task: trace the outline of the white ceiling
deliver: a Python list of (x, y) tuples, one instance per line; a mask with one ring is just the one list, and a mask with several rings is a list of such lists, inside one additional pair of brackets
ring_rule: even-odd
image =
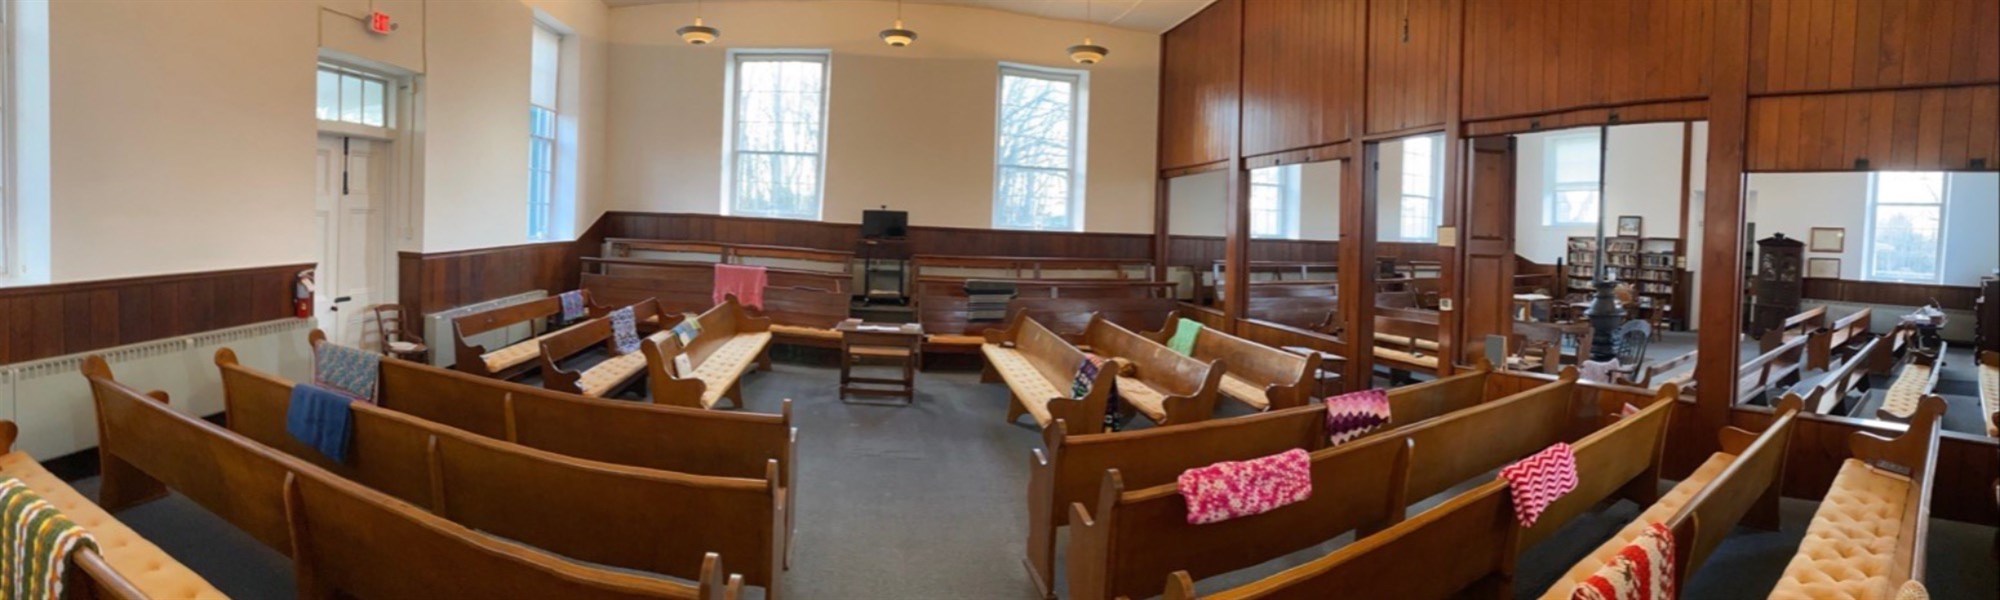
[[(1216, 0), (1090, 0), (1089, 13), (1091, 21), (1110, 26), (1156, 33), (1163, 33)], [(1085, 21), (1086, 0), (905, 0), (911, 4), (951, 5), (994, 9), (1064, 20)], [(612, 7), (674, 3), (692, 3), (696, 0), (603, 0)], [(710, 4), (722, 4), (733, 0), (704, 0)], [(789, 0), (796, 1), (832, 2), (844, 0)]]

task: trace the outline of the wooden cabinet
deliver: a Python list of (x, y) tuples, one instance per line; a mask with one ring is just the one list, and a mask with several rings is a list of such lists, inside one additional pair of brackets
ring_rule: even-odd
[(1249, 0), (1244, 3), (1243, 94), (1243, 152), (1248, 156), (1319, 146), (1350, 139), (1353, 133), (1349, 118), (1358, 96), (1354, 93), (1359, 65), (1361, 0)]
[(1893, 170), (1994, 170), (2000, 163), (2000, 86), (1982, 86), (1783, 96), (1753, 98), (1750, 103), (1747, 157), (1747, 169), (1756, 171)]
[(1368, 71), (1366, 96), (1367, 108), (1367, 132), (1384, 133), (1443, 124), (1445, 117), (1447, 74), (1447, 35), (1451, 34), (1449, 0), (1373, 0), (1369, 5), (1367, 25)]
[(1894, 88), (1995, 81), (2000, 78), (2000, 3), (1993, 0), (1759, 0), (1751, 5), (1749, 92), (1754, 96), (1767, 93)]
[(1236, 135), (1239, 84), (1241, 0), (1220, 0), (1162, 36), (1159, 168), (1163, 170), (1207, 164), (1230, 159), (1232, 137)]
[(1753, 289), (1752, 336), (1761, 336), (1764, 331), (1781, 326), (1785, 320), (1801, 311), (1804, 280), (1803, 242), (1777, 234), (1772, 237), (1757, 241), (1758, 253), (1755, 273), (1752, 278)]
[(1714, 13), (1709, 3), (1680, 0), (1485, 0), (1466, 3), (1465, 37), (1464, 119), (1475, 120), (1544, 113), (1562, 110), (1704, 97), (1708, 93)]

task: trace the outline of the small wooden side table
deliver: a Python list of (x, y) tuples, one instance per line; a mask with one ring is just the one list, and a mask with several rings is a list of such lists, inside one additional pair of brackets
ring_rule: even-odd
[[(856, 402), (863, 404), (911, 405), (914, 401), (914, 378), (924, 336), (920, 324), (887, 324), (865, 323), (858, 319), (848, 319), (836, 325), (835, 330), (841, 332), (841, 376), (839, 392), (841, 400), (846, 403), (849, 395), (866, 396), (900, 396), (904, 400), (900, 403), (870, 402)], [(861, 377), (852, 375), (852, 366), (863, 361), (875, 361), (899, 364), (902, 368), (901, 378)]]

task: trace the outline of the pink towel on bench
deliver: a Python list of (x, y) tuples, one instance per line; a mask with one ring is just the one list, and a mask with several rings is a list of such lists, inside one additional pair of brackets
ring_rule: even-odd
[(718, 304), (722, 303), (727, 296), (734, 295), (742, 305), (761, 310), (763, 306), (764, 291), (768, 284), (768, 274), (765, 267), (722, 264), (716, 264), (714, 274), (713, 301)]
[(1559, 442), (1533, 455), (1502, 468), (1498, 476), (1509, 483), (1516, 515), (1522, 527), (1531, 527), (1548, 506), (1577, 487), (1578, 477), (1573, 449), (1566, 443)]
[(1576, 600), (1669, 600), (1676, 597), (1673, 562), (1675, 554), (1674, 542), (1671, 530), (1659, 523), (1650, 523), (1640, 536), (1623, 548), (1590, 577), (1573, 588), (1571, 599)]
[(1304, 450), (1294, 449), (1278, 454), (1244, 461), (1227, 461), (1184, 471), (1178, 478), (1178, 490), (1187, 503), (1189, 524), (1207, 524), (1262, 513), (1309, 498), (1312, 491), (1310, 455)]

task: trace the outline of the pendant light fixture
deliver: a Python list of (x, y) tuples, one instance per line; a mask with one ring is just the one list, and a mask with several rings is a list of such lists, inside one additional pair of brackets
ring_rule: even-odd
[(902, 0), (897, 0), (897, 14), (893, 28), (882, 30), (879, 35), (882, 40), (891, 47), (905, 47), (911, 45), (917, 38), (916, 32), (904, 28), (902, 17)]
[(1088, 34), (1091, 23), (1091, 0), (1086, 0), (1086, 10), (1085, 36), (1082, 44), (1070, 46), (1067, 50), (1071, 59), (1077, 63), (1085, 65), (1092, 65), (1101, 62), (1109, 52), (1107, 48), (1094, 44)]
[(694, 45), (705, 45), (711, 43), (719, 37), (719, 30), (713, 27), (705, 26), (701, 17), (702, 9), (701, 1), (697, 0), (697, 13), (693, 24), (679, 28), (676, 32), (686, 43)]

